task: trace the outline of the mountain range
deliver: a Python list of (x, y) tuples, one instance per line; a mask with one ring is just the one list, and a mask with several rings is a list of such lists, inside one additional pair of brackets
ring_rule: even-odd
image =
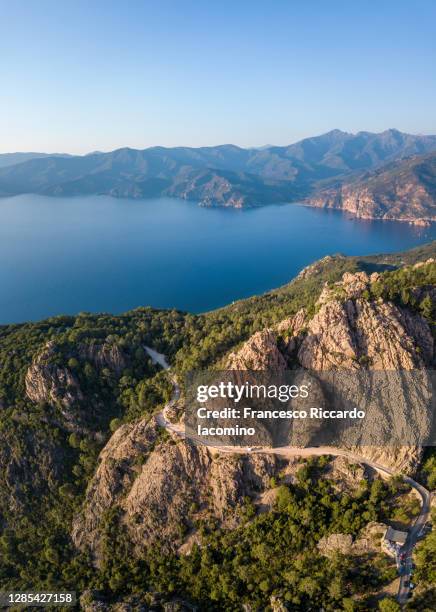
[[(373, 175), (367, 173), (386, 168), (385, 182), (389, 181), (389, 172), (396, 173), (396, 164), (409, 157), (424, 156), (436, 151), (436, 136), (412, 135), (391, 129), (381, 133), (359, 132), (355, 134), (334, 130), (320, 136), (305, 139), (288, 146), (270, 146), (259, 149), (245, 149), (231, 144), (201, 148), (178, 147), (172, 148), (156, 147), (140, 150), (125, 148), (106, 153), (98, 152), (82, 156), (29, 153), (0, 155), (0, 196), (10, 196), (25, 193), (65, 196), (103, 194), (119, 197), (144, 198), (167, 196), (195, 200), (206, 206), (250, 207), (281, 202), (300, 202), (306, 198), (311, 205), (325, 193), (326, 201), (331, 201), (332, 193), (322, 191), (349, 182), (372, 180)], [(420, 218), (427, 219), (432, 216), (421, 210)], [(415, 177), (419, 185), (424, 175), (417, 173)], [(434, 205), (434, 191), (430, 188), (431, 199), (430, 206)], [(398, 218), (397, 213), (391, 215), (384, 210), (384, 216)], [(410, 217), (416, 218), (415, 210)], [(433, 182), (432, 176), (426, 178)]]
[(15, 153), (10, 153), (0, 154), (0, 168), (10, 166), (21, 163), (27, 161), (31, 159), (49, 157), (69, 157), (69, 154), (59, 154), (55, 153), (53, 154), (33, 152), (17, 152)]

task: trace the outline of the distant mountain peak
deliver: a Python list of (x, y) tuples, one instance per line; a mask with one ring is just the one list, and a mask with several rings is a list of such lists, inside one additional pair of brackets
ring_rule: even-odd
[(338, 128), (335, 128), (325, 133), (324, 135), (353, 135), (350, 133), (345, 131)]

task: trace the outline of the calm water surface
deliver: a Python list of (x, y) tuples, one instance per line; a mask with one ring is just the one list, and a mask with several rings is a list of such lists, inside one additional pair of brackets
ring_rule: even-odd
[(224, 305), (232, 301), (271, 289), (287, 282), (304, 266), (325, 255), (339, 252), (352, 255), (403, 250), (436, 238), (436, 228), (416, 228), (403, 223), (375, 221), (369, 222), (350, 219), (341, 214), (291, 205), (274, 206), (245, 211), (200, 208), (194, 203), (171, 199), (145, 200), (126, 200), (100, 196), (77, 198), (56, 198), (27, 195), (0, 200), (0, 323), (35, 320), (52, 315), (89, 311), (120, 312), (143, 305), (200, 312)]

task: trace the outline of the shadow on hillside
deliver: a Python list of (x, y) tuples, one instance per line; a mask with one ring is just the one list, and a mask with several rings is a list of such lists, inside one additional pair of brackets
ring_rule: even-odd
[(376, 272), (383, 272), (395, 270), (401, 265), (399, 264), (386, 263), (378, 262), (374, 262), (362, 260), (357, 260), (357, 264), (359, 269), (369, 274)]

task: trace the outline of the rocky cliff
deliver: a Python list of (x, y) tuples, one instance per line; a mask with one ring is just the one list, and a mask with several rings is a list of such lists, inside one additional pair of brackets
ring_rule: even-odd
[(77, 379), (69, 368), (58, 365), (51, 360), (56, 357), (56, 346), (54, 342), (50, 342), (44, 348), (34, 359), (26, 374), (25, 381), (26, 393), (29, 399), (38, 403), (46, 402), (50, 404), (59, 404), (66, 408), (70, 407), (74, 402), (83, 400), (83, 395), (79, 383)]
[[(78, 342), (73, 351), (70, 346), (67, 352), (53, 341), (48, 342), (34, 358), (25, 375), (25, 387), (27, 397), (32, 401), (38, 403), (45, 403), (59, 408), (67, 424), (73, 428), (78, 427), (77, 410), (87, 398), (87, 392), (83, 388), (83, 382), (77, 370), (78, 362), (91, 364), (100, 375), (104, 368), (112, 372), (115, 376), (119, 376), (128, 363), (128, 357), (116, 343), (92, 341), (86, 344)], [(96, 404), (100, 402), (93, 397), (92, 401)]]
[(115, 507), (119, 508), (125, 526), (138, 554), (144, 553), (148, 546), (159, 543), (169, 550), (178, 548), (185, 541), (187, 533), (192, 530), (196, 519), (208, 517), (213, 518), (228, 527), (234, 527), (238, 522), (238, 509), (243, 503), (246, 496), (266, 489), (272, 476), (277, 472), (279, 464), (274, 456), (250, 456), (214, 455), (207, 448), (193, 445), (182, 440), (168, 439), (153, 419), (122, 426), (117, 430), (101, 453), (97, 470), (88, 488), (83, 512), (75, 520), (73, 528), (73, 540), (78, 547), (91, 549), (97, 560), (101, 554), (102, 524), (107, 511)]
[[(122, 426), (116, 431), (100, 455), (98, 468), (88, 488), (83, 509), (73, 522), (72, 538), (77, 548), (90, 551), (98, 566), (104, 557), (104, 530), (105, 520), (111, 510), (118, 509), (120, 522), (132, 543), (134, 554), (140, 557), (153, 545), (187, 554), (198, 538), (198, 525), (202, 520), (215, 521), (221, 528), (234, 529), (244, 520), (244, 507), (248, 499), (252, 500), (260, 513), (270, 510), (274, 503), (276, 491), (274, 479), (292, 484), (301, 465), (298, 458), (286, 459), (267, 454), (245, 455), (217, 454), (204, 447), (196, 446), (176, 438), (168, 440), (153, 418)], [(341, 492), (354, 492), (361, 486), (362, 478), (369, 478), (364, 467), (343, 458), (336, 458), (327, 465), (326, 474)]]
[[(424, 317), (407, 309), (382, 300), (370, 301), (364, 296), (371, 284), (377, 282), (379, 276), (376, 272), (370, 276), (363, 271), (355, 274), (345, 273), (341, 282), (325, 286), (316, 304), (317, 312), (312, 318), (308, 317), (303, 309), (291, 318), (283, 320), (275, 328), (256, 333), (238, 352), (229, 354), (228, 369), (251, 369), (284, 368), (291, 357), (296, 357), (300, 366), (308, 369), (321, 370), (336, 368), (361, 369), (362, 358), (373, 370), (385, 370), (423, 368), (432, 364), (434, 357), (434, 340), (429, 326)], [(286, 339), (286, 349), (279, 349), (277, 341), (280, 335)]]
[(428, 225), (432, 222), (436, 222), (436, 155), (432, 153), (424, 156), (420, 156), (398, 162), (371, 173), (367, 173), (353, 180), (344, 182), (338, 186), (320, 191), (307, 199), (305, 203), (310, 206), (335, 209), (341, 210), (363, 219), (394, 219), (409, 222), (418, 225)]
[[(381, 433), (386, 431), (386, 440), (393, 439), (398, 433), (398, 440), (420, 439), (429, 433), (432, 425), (431, 379), (425, 372), (434, 365), (435, 354), (434, 339), (428, 323), (422, 315), (407, 308), (382, 299), (369, 299), (371, 287), (379, 281), (379, 274), (368, 275), (364, 272), (345, 273), (341, 281), (324, 287), (316, 304), (316, 314), (310, 318), (304, 309), (270, 329), (255, 334), (236, 352), (229, 355), (227, 365), (229, 369), (262, 370), (272, 368), (278, 371), (288, 368), (303, 368), (311, 373), (318, 383), (325, 386), (329, 381), (328, 372), (356, 372), (356, 378), (344, 375), (341, 384), (351, 387), (348, 392), (341, 392), (344, 405), (354, 400), (361, 387), (360, 397), (367, 395), (366, 386), (370, 383), (375, 396), (377, 388), (382, 400), (374, 407), (369, 401), (368, 428), (372, 423), (380, 438), (371, 436), (372, 448), (368, 448), (368, 441), (361, 441), (365, 448), (358, 447), (359, 453), (400, 471), (414, 470), (422, 452), (419, 446), (396, 446), (376, 447), (377, 439), (384, 440)], [(410, 377), (405, 384), (405, 371), (411, 371)], [(435, 267), (433, 259), (424, 265)], [(379, 373), (367, 378), (365, 372)], [(432, 295), (432, 288), (428, 287), (427, 295)], [(405, 436), (410, 426), (410, 437)], [(418, 431), (412, 429), (419, 423)], [(394, 389), (396, 394), (395, 398), (391, 397)], [(355, 448), (350, 439), (351, 448)], [(416, 264), (415, 269), (422, 265)]]

